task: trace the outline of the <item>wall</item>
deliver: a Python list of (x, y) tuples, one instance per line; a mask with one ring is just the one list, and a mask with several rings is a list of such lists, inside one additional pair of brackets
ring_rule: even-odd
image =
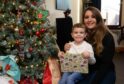
[[(55, 5), (56, 7), (55, 1), (57, 0), (46, 0), (46, 7), (49, 11), (50, 14), (48, 18), (50, 20), (50, 24), (53, 26), (57, 25), (56, 24), (55, 20), (57, 19), (55, 18), (60, 18), (64, 17), (64, 16), (63, 12), (65, 11), (60, 10), (56, 10)], [(72, 1), (70, 0), (70, 6), (71, 12), (70, 16), (71, 16), (73, 20), (73, 23), (81, 22), (79, 21), (81, 20), (80, 15), (82, 10), (80, 9), (82, 4), (82, 0), (74, 0)]]
[(120, 17), (122, 17), (121, 21), (121, 25), (124, 26), (124, 0), (122, 0), (122, 16)]
[[(50, 14), (48, 18), (49, 18), (50, 22), (51, 25), (54, 26), (56, 25), (55, 20), (57, 18), (65, 17), (64, 16), (63, 12), (65, 11), (57, 10), (56, 11), (55, 4), (56, 6), (55, 1), (57, 0), (46, 0), (46, 8), (49, 10)], [(73, 23), (76, 23), (81, 21), (82, 6), (82, 0), (74, 0), (72, 1), (70, 0), (70, 7), (72, 11), (71, 10), (71, 14), (70, 17), (71, 15), (73, 19)], [(124, 15), (123, 17), (124, 11), (124, 0), (122, 0), (122, 14), (121, 23), (123, 27), (124, 25)]]

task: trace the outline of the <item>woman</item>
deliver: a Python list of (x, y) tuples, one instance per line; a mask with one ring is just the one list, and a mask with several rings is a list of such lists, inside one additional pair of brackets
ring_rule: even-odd
[[(94, 65), (90, 65), (89, 68), (90, 72), (88, 76), (86, 77), (88, 78), (86, 78), (79, 83), (81, 84), (115, 84), (115, 78), (116, 80), (115, 73), (115, 69), (112, 59), (113, 61), (113, 57), (115, 52), (115, 46), (113, 37), (110, 31), (104, 23), (104, 22), (101, 15), (99, 10), (97, 8), (93, 7), (89, 7), (84, 11), (83, 18), (83, 23), (86, 27), (88, 30), (87, 41), (91, 43), (93, 47), (96, 60), (96, 63)], [(65, 50), (69, 50), (71, 45), (67, 44), (65, 46)]]

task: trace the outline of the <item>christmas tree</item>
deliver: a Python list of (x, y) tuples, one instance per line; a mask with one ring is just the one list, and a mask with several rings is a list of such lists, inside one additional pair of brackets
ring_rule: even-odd
[(14, 55), (17, 57), (15, 58), (20, 68), (22, 76), (32, 77), (32, 78), (36, 77), (38, 79), (42, 79), (43, 72), (46, 60), (47, 60), (49, 56), (57, 56), (58, 49), (56, 43), (55, 38), (53, 32), (53, 28), (51, 28), (50, 23), (48, 19), (49, 12), (46, 8), (45, 1), (43, 0), (0, 0), (0, 55)]

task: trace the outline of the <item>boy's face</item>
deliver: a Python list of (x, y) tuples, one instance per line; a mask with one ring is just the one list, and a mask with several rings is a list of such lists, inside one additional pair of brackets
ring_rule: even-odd
[(71, 34), (73, 39), (74, 39), (75, 42), (79, 43), (83, 41), (86, 36), (85, 28), (76, 28), (78, 27), (74, 28)]

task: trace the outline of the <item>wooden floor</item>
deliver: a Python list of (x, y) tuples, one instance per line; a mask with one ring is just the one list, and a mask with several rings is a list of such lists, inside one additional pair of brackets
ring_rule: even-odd
[(114, 60), (116, 71), (116, 84), (124, 84), (124, 52), (120, 52), (122, 53), (117, 53), (114, 58)]
[(123, 39), (117, 48), (116, 47), (116, 51), (117, 51), (115, 56), (114, 59), (115, 66), (116, 70), (116, 77), (117, 81), (116, 79), (116, 84), (124, 84), (124, 40)]
[(116, 48), (116, 52), (121, 53), (123, 53), (124, 51), (124, 47), (122, 46), (120, 46)]
[(116, 84), (124, 84), (124, 40), (122, 40), (118, 45), (117, 47), (116, 45), (116, 53), (114, 57), (114, 60), (113, 60), (115, 64), (116, 74)]

